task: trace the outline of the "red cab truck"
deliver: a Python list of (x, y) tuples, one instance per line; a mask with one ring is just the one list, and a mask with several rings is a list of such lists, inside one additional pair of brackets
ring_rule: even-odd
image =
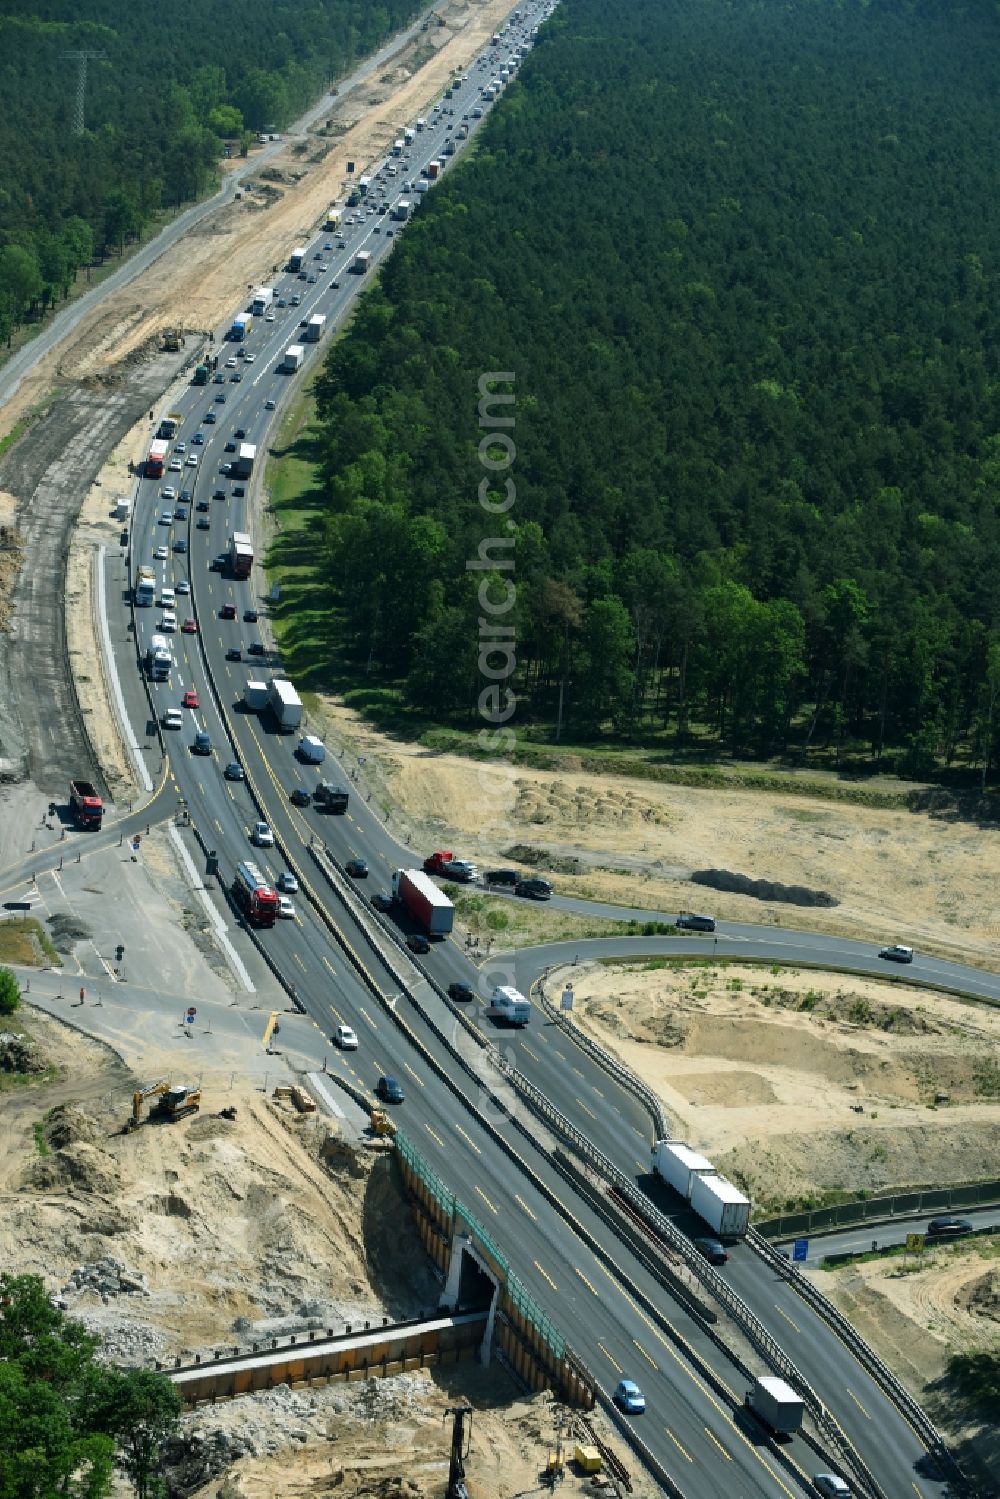
[(103, 817), (103, 802), (94, 785), (88, 781), (80, 779), (70, 781), (70, 802), (76, 823), (81, 829), (96, 830), (101, 829)]
[(264, 928), (273, 927), (276, 919), (278, 900), (275, 890), (269, 886), (257, 866), (247, 861), (238, 865), (231, 889), (237, 905), (253, 926)]

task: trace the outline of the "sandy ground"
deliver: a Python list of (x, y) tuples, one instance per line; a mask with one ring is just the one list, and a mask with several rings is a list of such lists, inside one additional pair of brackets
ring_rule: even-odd
[[(141, 1364), (368, 1318), (412, 1316), (437, 1304), (438, 1289), (398, 1185), (390, 1154), (323, 1116), (307, 1116), (249, 1086), (236, 1083), (219, 1101), (236, 1105), (236, 1120), (224, 1120), (209, 1109), (175, 1124), (146, 1123), (133, 1135), (120, 1134), (135, 1080), (111, 1051), (29, 1007), (16, 1017), (14, 1028), (34, 1039), (51, 1074), (22, 1086), (2, 1085), (5, 1149), (0, 1166), (0, 1257), (8, 1273), (38, 1273), (73, 1315), (102, 1337), (105, 1353), (120, 1362)], [(240, 1462), (217, 1462), (212, 1483), (197, 1491), (215, 1499), (224, 1472), (229, 1496), (288, 1498), (319, 1490), (321, 1479), (343, 1492), (416, 1497), (440, 1493), (451, 1436), (445, 1406), (469, 1402), (474, 1410), (469, 1468), (471, 1499), (503, 1498), (535, 1490), (555, 1432), (556, 1409), (548, 1395), (528, 1399), (503, 1371), (469, 1364), (446, 1370), (317, 1391), (278, 1391), (185, 1416), (181, 1434), (195, 1449), (223, 1445), (225, 1457), (246, 1454)], [(73, 1288), (73, 1270), (114, 1257), (144, 1289), (100, 1292)], [(656, 1490), (639, 1474), (635, 1494), (651, 1499)], [(584, 1479), (571, 1475), (563, 1492), (584, 1492)], [(606, 1438), (611, 1432), (598, 1413), (593, 1419)]]
[[(50, 357), (43, 360), (0, 414), (0, 436), (31, 410), (56, 382), (94, 378), (170, 326), (193, 331), (211, 329), (230, 311), (243, 288), (260, 283), (316, 225), (345, 182), (347, 160), (356, 161), (356, 174), (438, 95), (454, 68), (464, 68), (510, 9), (509, 0), (455, 0), (438, 8), (439, 25), (433, 24), (390, 64), (391, 72), (335, 100), (301, 151), (296, 140), (266, 171), (266, 180), (251, 178), (241, 200), (219, 211), (128, 287), (110, 296)], [(434, 57), (413, 70), (413, 50), (430, 45), (436, 49)]]
[[(690, 969), (682, 966), (584, 967), (572, 969), (578, 1022), (609, 1047), (659, 1094), (673, 1118), (673, 1134), (706, 1154), (727, 1174), (745, 1185), (761, 1214), (817, 1199), (822, 1192), (873, 1193), (890, 1188), (975, 1180), (996, 1174), (995, 1144), (1000, 1132), (1000, 1073), (995, 1060), (1000, 1039), (1000, 1013), (936, 995), (868, 980), (733, 964)], [(551, 991), (560, 992), (563, 976), (553, 975)]]
[[(896, 1187), (957, 1183), (996, 1176), (1000, 1121), (1000, 1015), (995, 1010), (871, 980), (737, 965), (690, 968), (646, 965), (621, 968), (573, 968), (576, 1020), (656, 1090), (671, 1112), (675, 1136), (691, 1143), (749, 1192), (760, 1212), (821, 1203), (825, 1194), (877, 1194)], [(809, 1271), (928, 1410), (970, 1470), (1000, 1478), (1000, 1434), (995, 1425), (971, 1418), (943, 1379), (949, 1354), (959, 1351), (1000, 1351), (1000, 1237), (933, 1247), (922, 1255), (873, 1261), (829, 1272)], [(570, 973), (552, 976), (551, 991), (557, 994)]]
[[(343, 706), (332, 702), (325, 706), (331, 734), (368, 757), (367, 772), (383, 805), (395, 807), (415, 849), (451, 847), (485, 865), (503, 859), (516, 844), (543, 851), (537, 872), (552, 870), (557, 891), (661, 911), (706, 910), (723, 919), (797, 927), (883, 942), (896, 940), (992, 968), (1000, 965), (1000, 836), (994, 829), (902, 810), (881, 810), (776, 792), (694, 789), (588, 773), (584, 770), (537, 771), (432, 752), (378, 733)], [(741, 875), (829, 892), (839, 905), (807, 908), (716, 891), (689, 883), (692, 870), (725, 869)], [(567, 859), (579, 872), (559, 873)]]

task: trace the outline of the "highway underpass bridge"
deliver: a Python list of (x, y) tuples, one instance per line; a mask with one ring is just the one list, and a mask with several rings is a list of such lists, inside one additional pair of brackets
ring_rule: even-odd
[(595, 1380), (517, 1277), (504, 1253), (477, 1220), (433, 1172), (401, 1131), (395, 1138), (395, 1155), (409, 1194), (419, 1233), (428, 1253), (446, 1278), (441, 1304), (445, 1309), (483, 1309), (487, 1315), (479, 1357), (485, 1365), (497, 1352), (532, 1392), (548, 1389), (566, 1404), (589, 1411), (595, 1405)]

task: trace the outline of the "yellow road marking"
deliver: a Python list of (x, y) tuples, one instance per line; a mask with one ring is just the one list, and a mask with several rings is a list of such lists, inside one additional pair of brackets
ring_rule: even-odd
[(691, 1456), (682, 1445), (674, 1434), (668, 1428), (664, 1428), (668, 1436), (688, 1462), (694, 1462)]
[(535, 1267), (554, 1291), (558, 1291), (558, 1287), (554, 1281), (541, 1264), (536, 1260), (533, 1262)]
[(466, 1132), (460, 1125), (454, 1125), (455, 1129), (463, 1138), (470, 1147), (475, 1151), (477, 1155), (481, 1155), (481, 1150)]
[(477, 1184), (474, 1189), (490, 1211), (497, 1217), (499, 1214), (499, 1210), (490, 1200)]
[(716, 1446), (721, 1454), (725, 1457), (727, 1461), (733, 1462), (732, 1454), (728, 1453), (721, 1443), (711, 1430), (706, 1426), (704, 1429), (709, 1438)]
[(650, 1354), (642, 1346), (637, 1339), (633, 1338), (633, 1343), (640, 1353), (647, 1361), (654, 1370), (658, 1372), (658, 1366)]

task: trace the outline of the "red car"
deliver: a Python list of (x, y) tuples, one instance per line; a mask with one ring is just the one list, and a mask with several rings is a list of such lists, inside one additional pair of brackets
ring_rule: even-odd
[(194, 635), (198, 630), (197, 621), (191, 617), (187, 617), (183, 622), (181, 628), (183, 633)]
[(200, 707), (200, 700), (197, 691), (193, 689), (190, 689), (184, 693), (183, 704), (184, 708), (197, 709)]
[(234, 620), (236, 617), (236, 609), (235, 605), (231, 603), (227, 603), (222, 606), (219, 613), (219, 618), (227, 620)]

